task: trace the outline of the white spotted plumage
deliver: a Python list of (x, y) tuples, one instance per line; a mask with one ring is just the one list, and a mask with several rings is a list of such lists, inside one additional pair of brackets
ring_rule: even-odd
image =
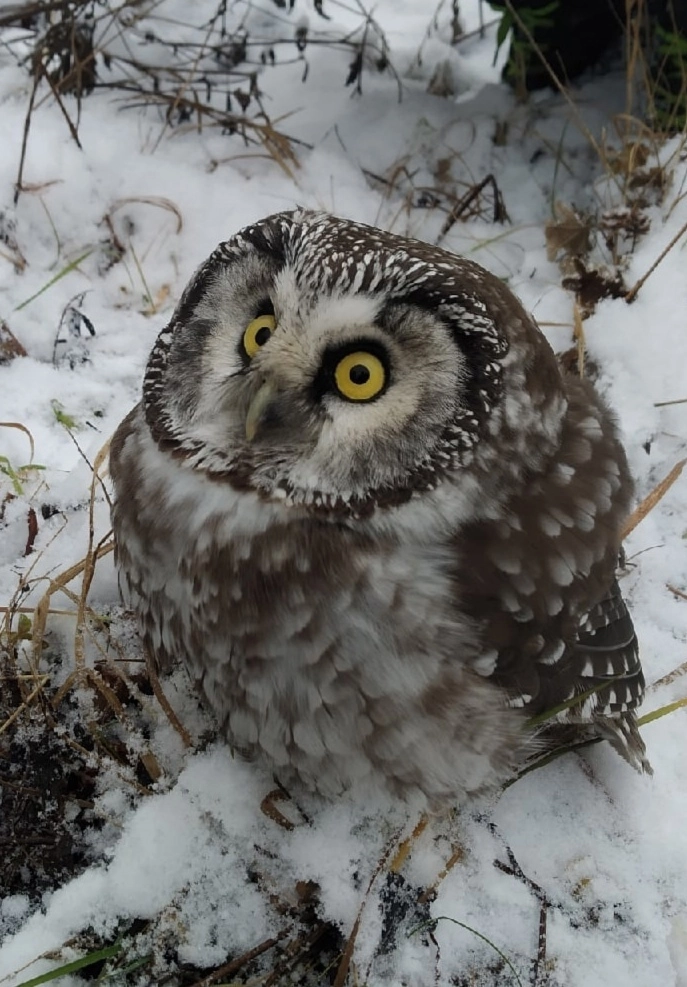
[[(186, 663), (233, 747), (270, 763), (281, 777), (331, 794), (353, 785), (382, 783), (402, 794), (419, 789), (433, 807), (498, 783), (528, 751), (527, 718), (581, 696), (554, 719), (607, 737), (636, 766), (648, 768), (633, 714), (644, 689), (634, 630), (614, 579), (621, 527), (633, 489), (612, 417), (590, 384), (562, 375), (545, 339), (505, 285), (478, 266), (437, 248), (323, 214), (301, 210), (266, 218), (220, 245), (193, 278), (149, 359), (141, 403), (121, 425), (112, 443), (113, 521), (122, 587), (133, 595), (146, 641), (161, 665)], [(363, 400), (337, 377), (344, 358), (352, 355), (356, 386), (372, 382)], [(270, 328), (255, 352), (247, 352), (244, 331), (261, 317)]]

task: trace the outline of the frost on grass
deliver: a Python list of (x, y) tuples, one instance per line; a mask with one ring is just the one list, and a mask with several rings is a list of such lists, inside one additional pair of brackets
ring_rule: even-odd
[[(0, 786), (0, 986), (11, 987), (78, 958), (102, 957), (61, 982), (189, 985), (207, 982), (243, 983), (463, 985), (684, 986), (687, 982), (686, 710), (681, 708), (644, 726), (655, 778), (640, 779), (603, 744), (532, 771), (495, 798), (431, 823), (400, 853), (418, 820), (414, 809), (379, 800), (322, 802), (299, 792), (285, 793), (260, 767), (231, 758), (181, 670), (161, 683), (168, 710), (140, 649), (132, 616), (120, 608), (108, 536), (107, 479), (97, 461), (108, 437), (137, 399), (146, 355), (191, 272), (216, 244), (246, 223), (296, 204), (321, 208), (442, 244), (474, 258), (510, 282), (572, 369), (592, 373), (618, 413), (641, 499), (684, 458), (687, 439), (685, 238), (687, 171), (681, 139), (659, 144), (640, 126), (612, 120), (623, 107), (627, 82), (620, 71), (584, 85), (570, 105), (550, 93), (518, 106), (492, 66), (495, 24), (480, 38), (478, 4), (460, 3), (463, 37), (456, 46), (451, 11), (441, 8), (431, 23), (422, 5), (383, 0), (373, 18), (326, 3), (302, 25), (305, 7), (227, 11), (231, 30), (245, 14), (243, 52), (222, 39), (217, 5), (166, 0), (162, 5), (122, 5), (158, 21), (135, 20), (132, 50), (102, 16), (93, 32), (99, 83), (89, 95), (64, 88), (57, 103), (42, 76), (32, 111), (18, 200), (14, 190), (32, 83), (18, 54), (36, 40), (16, 29), (0, 55), (3, 138), (0, 159), (0, 407), (0, 506)], [(649, 687), (646, 713), (684, 698), (687, 627), (686, 490), (683, 475), (630, 533), (622, 579), (639, 634)], [(191, 86), (201, 30), (214, 32), (201, 70), (222, 69), (209, 93)], [(128, 58), (139, 90), (123, 103), (106, 83), (122, 79)], [(140, 68), (164, 57), (162, 89)], [(182, 21), (186, 26), (176, 63), (169, 42)], [(79, 126), (77, 147), (62, 110)], [(631, 306), (622, 295), (640, 283)], [(180, 95), (171, 111), (164, 91)]]

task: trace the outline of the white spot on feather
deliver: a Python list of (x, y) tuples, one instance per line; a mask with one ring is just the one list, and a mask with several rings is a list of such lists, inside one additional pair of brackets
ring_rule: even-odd
[(480, 654), (474, 661), (473, 666), (474, 670), (481, 676), (488, 677), (492, 675), (496, 667), (498, 659), (498, 653), (496, 649), (491, 649)]
[(512, 582), (518, 592), (526, 596), (531, 595), (536, 589), (536, 582), (525, 572), (523, 572), (514, 576)]
[(539, 526), (546, 535), (550, 537), (557, 537), (561, 531), (561, 524), (549, 514), (542, 514), (539, 518)]
[(568, 513), (553, 505), (547, 507), (548, 512), (564, 527), (571, 528), (574, 526), (574, 520)]
[(585, 435), (593, 441), (596, 441), (601, 438), (603, 434), (599, 420), (593, 416), (589, 416), (581, 421), (578, 426), (583, 433)]
[(508, 612), (513, 613), (517, 613), (520, 609), (520, 603), (516, 595), (508, 589), (501, 592), (500, 597), (503, 609)]
[(591, 444), (586, 438), (579, 437), (571, 444), (570, 451), (577, 464), (583, 464), (589, 461), (592, 456), (592, 448)]
[(564, 558), (559, 555), (552, 555), (547, 560), (547, 567), (555, 583), (559, 586), (565, 587), (571, 584), (574, 577), (574, 573)]
[(522, 695), (510, 697), (508, 700), (508, 705), (513, 708), (522, 708), (532, 700), (532, 695), (524, 693)]
[(554, 469), (553, 474), (555, 481), (559, 486), (564, 486), (568, 485), (574, 476), (576, 471), (575, 467), (564, 463), (558, 463)]
[(520, 558), (511, 552), (504, 551), (498, 548), (489, 553), (492, 560), (500, 571), (509, 574), (517, 574), (521, 572), (522, 568), (522, 562)]
[(539, 660), (544, 664), (549, 665), (553, 665), (557, 663), (564, 653), (566, 649), (566, 645), (561, 639), (548, 646), (545, 652), (540, 656)]

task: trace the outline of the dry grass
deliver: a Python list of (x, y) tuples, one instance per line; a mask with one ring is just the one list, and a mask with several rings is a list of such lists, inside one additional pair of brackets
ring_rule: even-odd
[[(596, 156), (605, 179), (605, 189), (596, 214), (581, 216), (569, 204), (552, 202), (553, 217), (546, 230), (550, 259), (558, 259), (564, 277), (563, 285), (573, 290), (575, 311), (583, 319), (588, 318), (600, 298), (623, 296), (628, 303), (633, 302), (650, 276), (687, 233), (687, 225), (682, 227), (641, 277), (629, 288), (623, 284), (623, 274), (638, 242), (649, 230), (649, 209), (666, 202), (671, 187), (674, 165), (683, 156), (687, 142), (687, 131), (678, 119), (687, 102), (687, 59), (682, 71), (683, 85), (674, 96), (672, 110), (666, 114), (658, 111), (658, 95), (665, 63), (656, 64), (646, 51), (651, 29), (647, 0), (626, 0), (624, 45), (625, 51), (625, 109), (610, 120), (600, 136), (596, 136), (587, 125), (571, 91), (537, 42), (526, 22), (510, 0), (503, 0), (503, 5), (566, 104), (573, 124), (585, 138)], [(671, 154), (666, 154), (667, 141), (677, 136)], [(579, 340), (579, 324), (575, 321), (575, 337)], [(679, 192), (669, 212), (681, 197)]]
[[(110, 91), (125, 109), (149, 108), (157, 113), (159, 127), (153, 149), (169, 134), (212, 128), (239, 140), (244, 147), (255, 146), (291, 178), (298, 167), (297, 148), (303, 143), (282, 129), (285, 119), (271, 120), (260, 85), (274, 62), (302, 64), (304, 81), (309, 71), (309, 51), (324, 46), (349, 57), (349, 70), (342, 82), (362, 94), (365, 72), (391, 70), (384, 36), (372, 15), (360, 5), (360, 29), (352, 35), (327, 29), (328, 18), (319, 2), (314, 7), (321, 20), (314, 31), (280, 13), (276, 4), (273, 12), (274, 24), (283, 27), (283, 37), (262, 37), (247, 25), (250, 4), (239, 19), (231, 12), (232, 27), (227, 29), (227, 3), (220, 2), (208, 23), (174, 22), (166, 14), (166, 0), (104, 0), (47, 0), (14, 5), (0, 16), (0, 30), (8, 34), (7, 48), (15, 51), (17, 60), (29, 67), (33, 80), (27, 106), (23, 139), (17, 173), (15, 199), (25, 190), (23, 175), (34, 110), (48, 99), (55, 102), (73, 141), (81, 148), (80, 123), (86, 100), (92, 92)], [(167, 40), (173, 29), (181, 40)]]

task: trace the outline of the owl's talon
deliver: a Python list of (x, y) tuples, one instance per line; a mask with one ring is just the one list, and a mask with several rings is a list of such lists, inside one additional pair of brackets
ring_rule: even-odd
[(282, 828), (288, 831), (292, 831), (295, 827), (294, 823), (278, 809), (275, 803), (289, 801), (291, 797), (283, 790), (278, 788), (271, 791), (261, 800), (260, 809), (262, 813)]
[(414, 845), (427, 827), (430, 821), (430, 816), (423, 814), (410, 835), (401, 842), (393, 858), (389, 867), (389, 872), (395, 874), (399, 873), (410, 854)]

